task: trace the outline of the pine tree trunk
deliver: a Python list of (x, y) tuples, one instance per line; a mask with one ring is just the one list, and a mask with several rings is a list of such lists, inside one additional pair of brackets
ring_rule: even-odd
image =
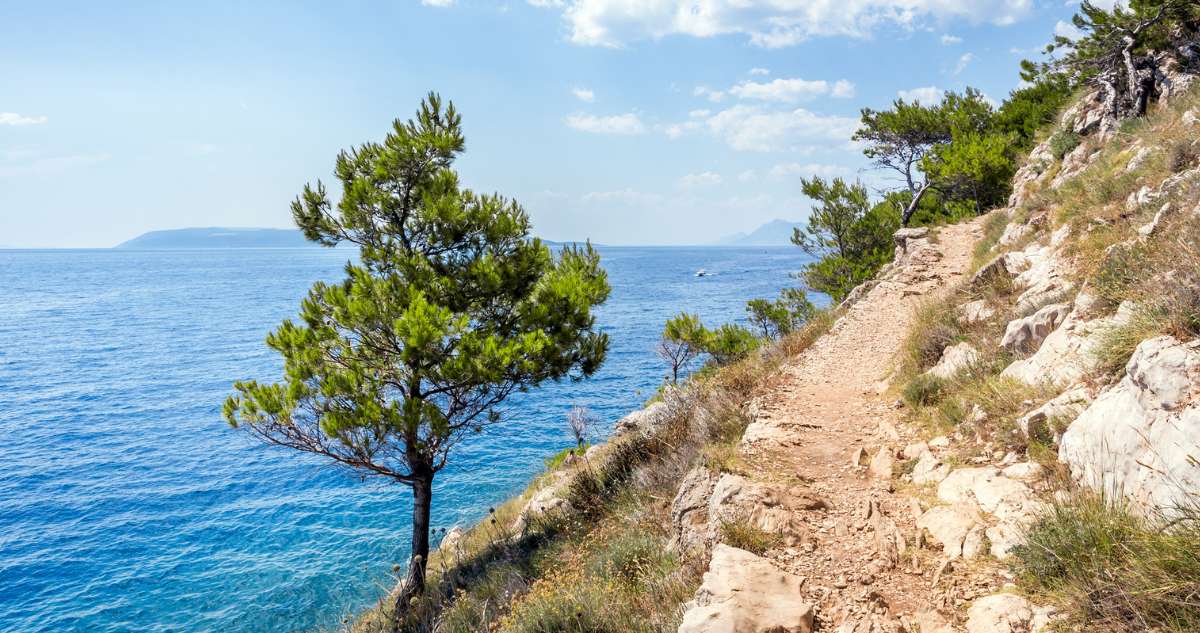
[(405, 613), (412, 599), (424, 593), (429, 550), (430, 514), (431, 508), (433, 472), (417, 476), (413, 483), (413, 507), (411, 553), (407, 575), (397, 600), (397, 613), (401, 614)]

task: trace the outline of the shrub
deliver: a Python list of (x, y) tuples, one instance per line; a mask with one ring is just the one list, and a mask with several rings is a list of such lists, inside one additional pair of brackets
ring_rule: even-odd
[(1060, 598), (1070, 606), (1075, 621), (1093, 628), (1112, 631), (1153, 630), (1177, 633), (1200, 630), (1200, 509), (1183, 507), (1171, 520), (1159, 515), (1147, 516), (1136, 512), (1123, 501), (1081, 491), (1067, 499), (1054, 502), (1028, 531), (1025, 543), (1014, 549), (1011, 566), (1024, 585)]
[(720, 541), (728, 545), (762, 556), (765, 552), (783, 543), (781, 534), (766, 532), (743, 518), (730, 521), (721, 520), (719, 527)]
[(1172, 173), (1179, 173), (1195, 165), (1200, 159), (1200, 148), (1198, 148), (1196, 142), (1188, 138), (1183, 138), (1175, 141), (1171, 146), (1168, 158), (1168, 167)]
[(1061, 131), (1050, 138), (1050, 149), (1055, 159), (1061, 160), (1069, 153), (1078, 147), (1081, 143), (1082, 139), (1078, 134), (1070, 131)]
[(946, 385), (944, 380), (932, 375), (923, 373), (918, 375), (908, 382), (903, 391), (902, 396), (905, 402), (912, 406), (930, 406), (938, 403), (946, 389)]

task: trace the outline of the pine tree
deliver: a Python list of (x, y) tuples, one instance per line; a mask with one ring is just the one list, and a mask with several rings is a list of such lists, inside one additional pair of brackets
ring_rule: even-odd
[(545, 381), (590, 376), (605, 359), (608, 337), (596, 331), (592, 309), (606, 301), (610, 286), (592, 246), (564, 248), (557, 255), (530, 234), (529, 217), (515, 201), (462, 189), (452, 163), (464, 147), (460, 117), (453, 105), (430, 93), (413, 121), (397, 121), (382, 143), (368, 143), (337, 156), (335, 173), (342, 186), (342, 199), (333, 206), (323, 185), (307, 186), (292, 205), (293, 217), (308, 239), (329, 246), (347, 243), (358, 246), (359, 259), (345, 266), (346, 278), (338, 283), (315, 283), (302, 303), (299, 320), (286, 320), (266, 340), (284, 359), (284, 375), (281, 383), (237, 382), (223, 409), (227, 420), (267, 442), (319, 455), (368, 475), (382, 476), (413, 489), (411, 562), (400, 596), (400, 608), (424, 589), (433, 480), (449, 461), (454, 447), (466, 438), (503, 419), (501, 406), (508, 397)]

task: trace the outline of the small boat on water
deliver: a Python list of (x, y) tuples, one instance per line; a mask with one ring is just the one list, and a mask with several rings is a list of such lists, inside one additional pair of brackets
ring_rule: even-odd
[(711, 275), (707, 271), (703, 269), (699, 269), (695, 274), (695, 277), (703, 277)]

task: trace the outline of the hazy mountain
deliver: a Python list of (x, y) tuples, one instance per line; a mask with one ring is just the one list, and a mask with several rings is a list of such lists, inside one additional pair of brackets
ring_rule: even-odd
[[(117, 245), (115, 248), (126, 249), (193, 249), (216, 248), (278, 248), (317, 247), (315, 243), (306, 240), (300, 231), (295, 229), (207, 227), (209, 228), (191, 228), (151, 231)], [(548, 245), (556, 246), (564, 243), (547, 240), (542, 241)]]
[(314, 243), (307, 241), (299, 230), (292, 229), (207, 227), (151, 231), (117, 245), (115, 248), (133, 249), (184, 249), (207, 248), (287, 248), (316, 246)]
[(794, 228), (801, 226), (801, 223), (777, 219), (764, 224), (748, 234), (744, 233), (739, 233), (722, 238), (716, 243), (722, 245), (753, 246), (765, 246), (790, 245)]

